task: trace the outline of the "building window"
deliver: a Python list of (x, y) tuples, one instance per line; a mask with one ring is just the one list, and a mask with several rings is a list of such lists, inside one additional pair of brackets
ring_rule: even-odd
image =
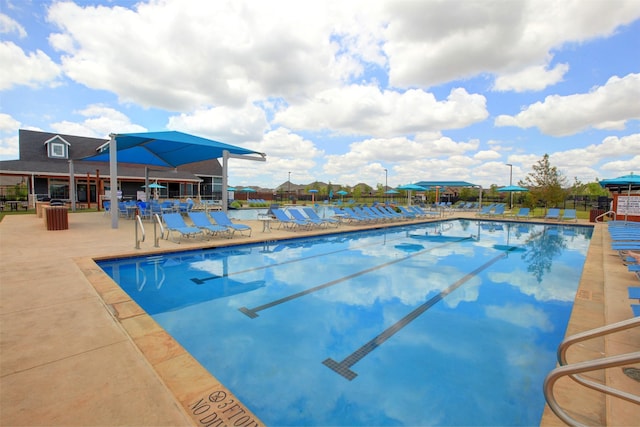
[(65, 145), (60, 143), (51, 143), (50, 150), (51, 148), (51, 157), (66, 158), (65, 151)]
[(65, 159), (69, 159), (69, 148), (70, 144), (62, 138), (60, 136), (56, 136), (44, 142), (47, 147), (48, 157), (52, 158)]

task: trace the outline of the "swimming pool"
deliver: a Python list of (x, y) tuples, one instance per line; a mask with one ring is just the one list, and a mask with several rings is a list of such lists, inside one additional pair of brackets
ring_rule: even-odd
[(99, 263), (148, 313), (268, 425), (538, 425), (543, 409), (542, 380), (555, 365), (555, 350), (564, 335), (592, 231), (590, 227), (452, 220), (442, 222), (241, 246), (108, 261)]

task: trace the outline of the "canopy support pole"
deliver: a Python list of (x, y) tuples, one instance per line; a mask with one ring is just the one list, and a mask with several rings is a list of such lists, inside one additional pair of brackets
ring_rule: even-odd
[(227, 193), (228, 185), (228, 158), (235, 158), (247, 160), (260, 161), (266, 161), (266, 157), (264, 153), (259, 153), (262, 157), (254, 157), (243, 155), (232, 154), (227, 150), (223, 150), (222, 180), (222, 210), (226, 213), (228, 209), (228, 191)]
[(73, 160), (69, 160), (69, 173), (70, 177), (69, 182), (69, 192), (71, 204), (71, 211), (74, 212), (76, 211), (76, 187)]
[(118, 229), (119, 210), (119, 206), (117, 182), (117, 151), (116, 134), (113, 133), (109, 135), (110, 137), (109, 149), (110, 169), (110, 210), (112, 229)]

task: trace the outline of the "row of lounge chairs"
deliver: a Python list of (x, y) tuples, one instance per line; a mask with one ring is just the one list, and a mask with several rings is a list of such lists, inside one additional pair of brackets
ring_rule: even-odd
[[(640, 223), (623, 221), (608, 221), (608, 229), (612, 240), (611, 247), (618, 252), (624, 264), (627, 265), (628, 270), (636, 275), (640, 281), (640, 260), (631, 254), (640, 255)], [(633, 301), (630, 305), (634, 316), (640, 316), (640, 286), (628, 286), (628, 298)]]
[(545, 216), (545, 220), (553, 220), (564, 221), (564, 220), (577, 222), (577, 214), (575, 209), (565, 209), (563, 213), (561, 213), (561, 209), (557, 208), (550, 208)]
[(441, 216), (440, 212), (432, 211), (426, 211), (418, 206), (397, 206), (398, 212), (389, 206), (379, 205), (374, 206), (364, 206), (351, 208), (347, 207), (339, 208), (334, 208), (335, 216), (345, 223), (370, 223), (392, 221), (406, 220), (424, 217), (428, 217)]
[[(192, 225), (187, 224), (181, 213), (177, 212), (165, 213), (161, 216), (166, 229), (166, 239), (173, 235), (178, 234), (182, 237), (191, 238), (209, 238), (215, 236), (219, 236), (231, 238), (236, 231), (237, 233), (250, 236), (252, 229), (248, 225), (234, 223), (229, 219), (225, 212), (220, 211), (200, 212), (191, 211), (186, 213), (192, 224)], [(173, 241), (179, 243), (178, 239), (174, 236)]]

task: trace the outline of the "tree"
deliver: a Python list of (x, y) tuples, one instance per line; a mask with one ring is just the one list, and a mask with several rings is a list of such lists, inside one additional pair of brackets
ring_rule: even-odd
[(542, 159), (532, 166), (533, 171), (526, 176), (524, 180), (519, 181), (519, 185), (530, 188), (529, 196), (536, 205), (538, 201), (544, 201), (545, 209), (550, 206), (558, 206), (564, 201), (566, 194), (564, 189), (567, 185), (567, 180), (558, 169), (550, 164), (549, 155), (545, 154)]

